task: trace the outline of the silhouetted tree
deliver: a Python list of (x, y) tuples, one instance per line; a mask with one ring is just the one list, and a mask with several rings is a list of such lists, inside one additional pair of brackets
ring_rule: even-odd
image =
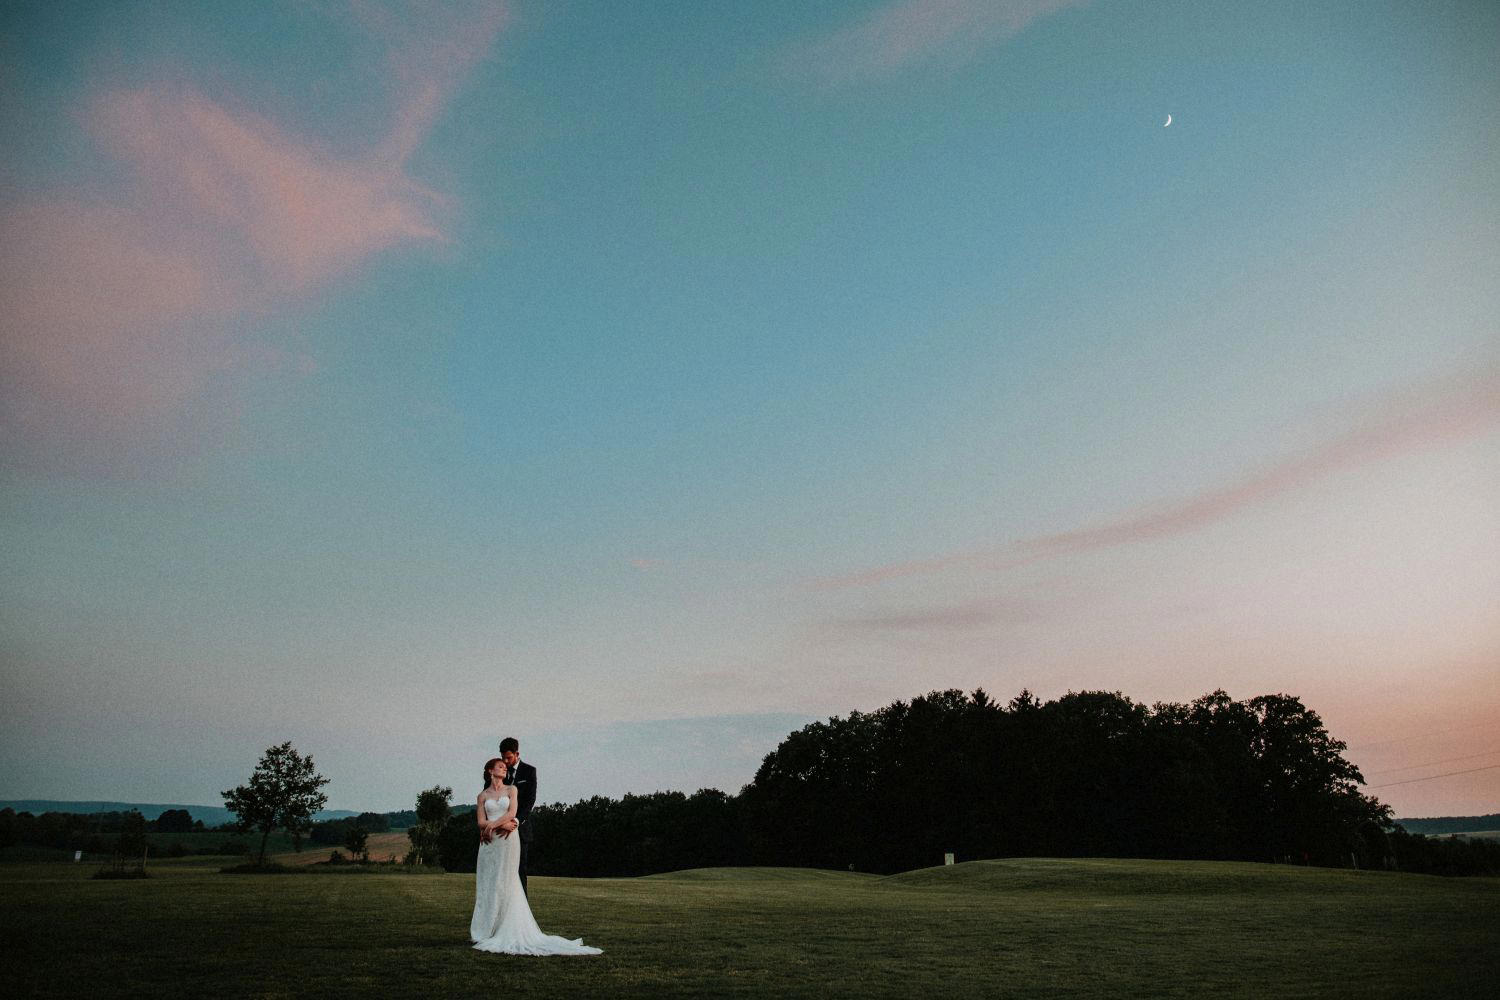
[(451, 787), (435, 786), (419, 793), (416, 805), (417, 823), (406, 831), (412, 847), (407, 859), (416, 864), (436, 864), (439, 860), (438, 846), (440, 834), (450, 814), (450, 803), (453, 792)]
[(222, 793), (226, 807), (237, 816), (236, 828), (240, 833), (258, 829), (262, 834), (256, 864), (264, 864), (266, 842), (272, 831), (280, 827), (292, 834), (300, 846), (300, 837), (310, 829), (313, 815), (326, 805), (327, 797), (319, 790), (329, 782), (317, 773), (311, 756), (301, 756), (288, 741), (266, 750), (247, 784)]
[(370, 812), (366, 811), (359, 814), (354, 820), (356, 824), (371, 833), (382, 833), (390, 830), (390, 822), (387, 814)]
[(368, 833), (363, 827), (356, 825), (348, 830), (344, 841), (344, 845), (353, 858), (362, 861), (368, 861)]
[(446, 872), (473, 872), (476, 868), (479, 845), (479, 831), (473, 815), (461, 811), (448, 817), (438, 832), (436, 849), (438, 862)]
[(159, 832), (170, 833), (190, 832), (193, 828), (193, 821), (191, 815), (187, 810), (179, 809), (167, 809), (162, 812), (154, 822), (154, 829)]

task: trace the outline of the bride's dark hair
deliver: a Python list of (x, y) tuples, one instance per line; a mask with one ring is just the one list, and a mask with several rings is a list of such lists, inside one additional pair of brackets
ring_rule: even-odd
[(489, 789), (491, 782), (491, 776), (490, 772), (494, 765), (503, 762), (503, 758), (498, 757), (489, 759), (484, 766), (482, 791)]

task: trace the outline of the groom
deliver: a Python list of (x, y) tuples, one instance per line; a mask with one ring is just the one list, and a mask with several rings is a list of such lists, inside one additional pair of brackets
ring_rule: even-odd
[(536, 798), (536, 771), (534, 767), (520, 760), (518, 739), (506, 736), (499, 744), (500, 755), (507, 768), (505, 784), (515, 787), (518, 801), (515, 818), (518, 824), (517, 830), (520, 840), (519, 876), (523, 889), (523, 893), (527, 893), (527, 863), (529, 844), (533, 835), (528, 819)]

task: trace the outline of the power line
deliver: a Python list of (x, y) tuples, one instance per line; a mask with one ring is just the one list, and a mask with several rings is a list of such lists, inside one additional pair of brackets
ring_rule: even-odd
[(1350, 746), (1345, 749), (1353, 751), (1388, 745), (1433, 736), (1438, 736), (1480, 728), (1493, 728), (1493, 723), (1487, 722), (1480, 722), (1471, 724), (1454, 727), (1411, 734), (1405, 736)]
[(1407, 779), (1400, 781), (1366, 786), (1372, 789), (1425, 781), (1439, 778), (1500, 768), (1500, 764), (1494, 764), (1485, 766), (1419, 778)]
[(1370, 772), (1371, 776), (1383, 773), (1394, 773), (1465, 760), (1473, 759), (1494, 754), (1500, 752), (1499, 748), (1480, 753), (1434, 761), (1421, 764)]

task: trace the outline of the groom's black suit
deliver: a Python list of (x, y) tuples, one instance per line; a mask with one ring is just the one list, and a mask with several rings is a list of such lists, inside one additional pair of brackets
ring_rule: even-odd
[(516, 816), (519, 825), (516, 834), (520, 839), (519, 875), (524, 892), (527, 892), (527, 861), (529, 844), (533, 835), (529, 822), (529, 816), (536, 799), (536, 771), (533, 766), (523, 761), (518, 761), (515, 767), (508, 769), (505, 781), (507, 785), (515, 787), (518, 801)]

